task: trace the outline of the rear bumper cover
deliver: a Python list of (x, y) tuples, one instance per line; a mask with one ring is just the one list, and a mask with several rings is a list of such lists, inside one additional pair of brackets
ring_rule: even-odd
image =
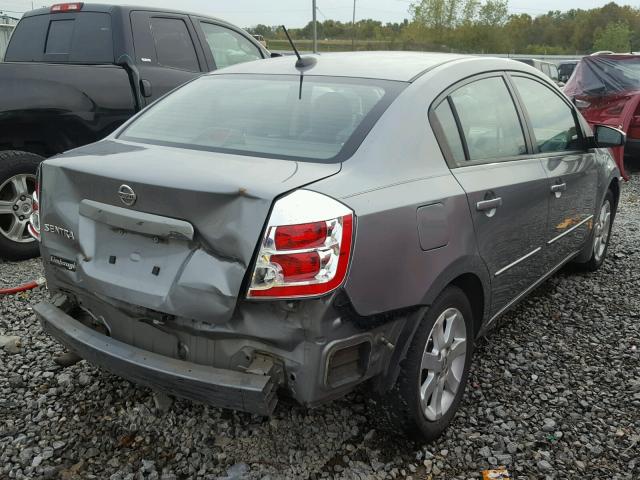
[(246, 373), (200, 365), (168, 357), (134, 347), (102, 334), (84, 325), (67, 314), (59, 308), (49, 303), (41, 303), (33, 307), (45, 331), (61, 343), (88, 361), (130, 381), (173, 395), (219, 407), (245, 411), (267, 416), (272, 414), (277, 402), (276, 385), (270, 376)]

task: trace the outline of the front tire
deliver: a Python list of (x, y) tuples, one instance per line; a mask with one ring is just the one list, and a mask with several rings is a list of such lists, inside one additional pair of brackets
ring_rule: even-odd
[(594, 220), (593, 232), (590, 239), (591, 256), (587, 262), (580, 264), (583, 269), (592, 272), (598, 270), (604, 262), (608, 251), (613, 223), (615, 216), (615, 202), (613, 193), (610, 189), (606, 195), (600, 208)]
[(31, 210), (31, 196), (35, 188), (37, 167), (45, 158), (28, 152), (10, 151), (1, 151), (0, 156), (0, 258), (13, 261), (31, 258), (39, 255), (39, 244), (28, 234), (27, 225)]
[(407, 357), (402, 363), (399, 378), (392, 390), (384, 395), (380, 400), (380, 412), (387, 427), (396, 431), (400, 430), (414, 439), (432, 441), (439, 437), (453, 419), (463, 396), (473, 353), (473, 338), (474, 334), (472, 312), (468, 298), (462, 290), (454, 286), (450, 286), (441, 293), (433, 303), (422, 320), (408, 350)]

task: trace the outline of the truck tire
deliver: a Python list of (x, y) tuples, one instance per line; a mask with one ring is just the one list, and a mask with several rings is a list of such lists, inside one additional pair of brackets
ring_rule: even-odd
[(31, 196), (35, 188), (37, 167), (45, 158), (32, 153), (17, 151), (0, 151), (0, 258), (13, 261), (26, 259), (35, 257), (39, 255), (39, 243), (30, 236), (26, 228), (31, 211)]
[(392, 389), (381, 397), (376, 399), (374, 408), (379, 426), (393, 434), (404, 434), (415, 440), (424, 441), (433, 441), (441, 435), (452, 420), (461, 402), (469, 372), (473, 351), (474, 335), (472, 311), (468, 298), (462, 290), (454, 286), (448, 286), (435, 300), (421, 321), (411, 343), (405, 359), (402, 363), (400, 376)]

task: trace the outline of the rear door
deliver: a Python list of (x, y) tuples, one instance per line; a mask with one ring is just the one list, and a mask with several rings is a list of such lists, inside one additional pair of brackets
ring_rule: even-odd
[(569, 256), (581, 249), (589, 234), (595, 209), (598, 175), (594, 152), (586, 150), (584, 136), (573, 107), (570, 102), (551, 87), (538, 80), (525, 74), (512, 74), (511, 79), (522, 104), (526, 120), (532, 132), (534, 153), (540, 158), (548, 178), (549, 222), (545, 240), (548, 247), (543, 257), (548, 269), (555, 267)]
[(477, 238), (479, 253), (487, 265), (492, 278), (492, 313), (495, 314), (507, 306), (545, 273), (539, 261), (545, 238), (549, 196), (548, 180), (539, 158), (532, 158), (529, 152), (527, 136), (505, 75), (492, 74), (470, 80), (453, 88), (434, 111), (439, 124), (439, 136), (445, 136), (448, 147), (445, 152), (454, 175), (466, 192)]
[(207, 69), (206, 62), (195, 31), (189, 17), (185, 15), (158, 13), (143, 11), (133, 11), (131, 15), (136, 63), (140, 72), (141, 80), (146, 85), (144, 89), (147, 105), (170, 91), (198, 76)]

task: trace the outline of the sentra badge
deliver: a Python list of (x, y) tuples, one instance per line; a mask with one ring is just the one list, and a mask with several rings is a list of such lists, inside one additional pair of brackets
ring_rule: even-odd
[(49, 232), (63, 237), (71, 240), (75, 240), (75, 235), (73, 231), (56, 225), (50, 224), (44, 224), (44, 232)]

